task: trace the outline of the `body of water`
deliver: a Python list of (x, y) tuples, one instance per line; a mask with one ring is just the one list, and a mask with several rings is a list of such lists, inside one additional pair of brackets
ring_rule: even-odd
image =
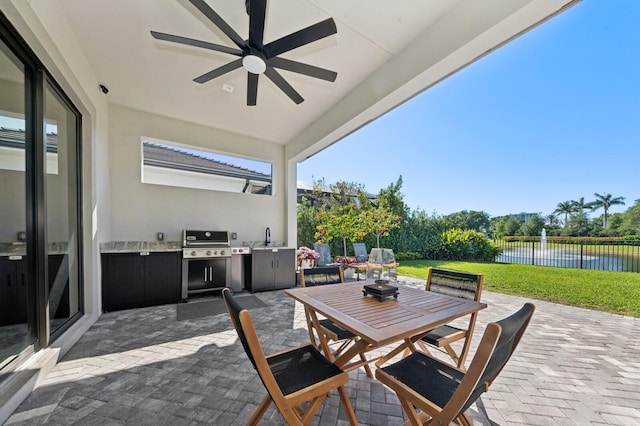
[(522, 246), (518, 247), (504, 249), (503, 254), (495, 258), (496, 262), (528, 264), (569, 268), (616, 271), (623, 272), (640, 272), (640, 259), (636, 256), (583, 254), (579, 249), (568, 248), (548, 249), (533, 248), (530, 246)]

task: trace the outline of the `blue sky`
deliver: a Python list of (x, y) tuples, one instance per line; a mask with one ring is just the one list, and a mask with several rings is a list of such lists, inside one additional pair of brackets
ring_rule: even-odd
[(328, 184), (341, 180), (364, 184), (367, 191), (376, 193), (402, 176), (404, 200), (410, 208), (443, 215), (463, 210), (482, 210), (493, 216), (523, 212), (551, 213), (560, 202), (582, 198), (592, 201), (596, 192), (625, 197), (626, 206), (614, 206), (610, 212), (622, 212), (640, 198), (640, 0), (585, 0), (572, 8), (485, 57), (299, 165), (297, 179), (308, 182), (323, 178)]

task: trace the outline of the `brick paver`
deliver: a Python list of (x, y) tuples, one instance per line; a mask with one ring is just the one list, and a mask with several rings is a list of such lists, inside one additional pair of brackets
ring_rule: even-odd
[[(5, 424), (26, 425), (42, 424), (55, 425), (200, 425), (204, 424), (233, 425), (246, 423), (266, 392), (243, 351), (227, 315), (177, 322), (175, 305), (105, 313), (59, 363), (8, 420)], [(615, 424), (640, 425), (640, 319), (532, 300), (538, 308), (518, 350), (491, 388), (471, 410), (475, 424), (580, 425)], [(256, 294), (269, 306), (251, 311), (266, 354), (308, 342), (302, 307), (279, 291)], [(360, 424), (397, 425), (406, 420), (395, 394), (371, 378), (360, 369), (350, 373), (348, 393)], [(516, 310), (529, 299), (501, 295), (485, 291), (482, 299), (490, 307), (480, 312), (470, 359), (487, 322), (500, 319)], [(335, 391), (325, 402), (313, 422), (318, 425), (348, 425)], [(270, 408), (260, 424), (280, 426), (284, 422), (275, 409)], [(424, 283), (405, 279), (402, 284), (421, 287)]]

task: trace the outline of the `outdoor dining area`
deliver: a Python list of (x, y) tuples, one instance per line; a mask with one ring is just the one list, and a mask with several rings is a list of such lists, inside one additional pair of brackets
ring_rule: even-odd
[[(264, 307), (243, 309), (243, 295), (222, 290), (228, 312), (179, 322), (173, 304), (104, 314), (8, 420), (5, 424), (214, 424), (218, 425), (257, 424), (381, 425), (408, 424), (584, 424), (638, 419), (637, 394), (616, 406), (611, 399), (639, 386), (633, 380), (633, 364), (638, 361), (637, 342), (608, 341), (612, 349), (603, 351), (581, 327), (573, 330), (571, 324), (584, 323), (589, 316), (604, 329), (627, 318), (549, 303), (483, 292), (483, 275), (432, 269), (426, 282), (396, 276), (392, 268), (360, 281), (345, 282), (341, 265), (302, 269), (298, 287), (259, 294)], [(589, 392), (591, 381), (607, 383), (605, 393)], [(635, 360), (625, 360), (616, 354), (631, 352), (636, 345)], [(629, 332), (639, 332), (636, 320)], [(605, 359), (606, 365), (595, 367)]]
[[(488, 305), (479, 302), (483, 276), (453, 271), (430, 269), (426, 290), (398, 287), (395, 259), (390, 249), (373, 249), (367, 263), (367, 281), (344, 284), (342, 266), (326, 266), (320, 270), (306, 269), (301, 271), (300, 288), (284, 290), (286, 294), (304, 306), (306, 321), (311, 343), (266, 356), (254, 328), (250, 313), (233, 297), (229, 289), (223, 290), (223, 296), (233, 323), (247, 355), (257, 371), (268, 393), (247, 424), (257, 424), (272, 403), (289, 424), (309, 424), (329, 392), (336, 389), (350, 424), (355, 425), (358, 421), (345, 387), (350, 369), (364, 367), (369, 378), (374, 378), (369, 364), (376, 362), (375, 378), (395, 392), (411, 425), (456, 423), (470, 426), (474, 423), (465, 411), (482, 393), (486, 392), (515, 350), (536, 308), (529, 302), (516, 313), (496, 323), (489, 324), (474, 358), (467, 371), (465, 361), (478, 312)], [(453, 365), (430, 355), (428, 345), (445, 349), (453, 361)], [(395, 347), (389, 352), (375, 358), (367, 357), (369, 352), (390, 345)], [(469, 316), (467, 328), (459, 328), (449, 325), (450, 321)], [(454, 341), (462, 341), (462, 349), (458, 354), (452, 347)], [(318, 275), (324, 276), (325, 282), (306, 279)], [(401, 354), (401, 359), (389, 365), (385, 363)], [(329, 282), (329, 276), (339, 276), (338, 282)], [(338, 347), (331, 347), (330, 340)]]

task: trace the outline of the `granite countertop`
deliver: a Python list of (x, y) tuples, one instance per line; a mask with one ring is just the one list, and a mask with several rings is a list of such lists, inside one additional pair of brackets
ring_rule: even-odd
[(272, 250), (279, 250), (292, 249), (296, 249), (292, 247), (282, 246), (259, 246), (257, 247), (252, 247), (251, 250), (254, 251), (265, 250), (263, 251)]
[[(0, 256), (26, 256), (26, 243), (22, 242), (13, 242), (11, 243), (0, 243)], [(53, 242), (48, 244), (48, 250), (47, 254), (51, 255), (58, 254), (66, 254), (68, 250), (68, 242)]]
[(182, 251), (182, 245), (180, 241), (109, 241), (111, 242), (100, 243), (100, 253), (115, 253), (138, 252), (165, 252)]
[[(100, 253), (128, 253), (143, 252), (177, 252), (182, 251), (182, 241), (111, 241), (100, 243)], [(0, 256), (26, 256), (26, 245), (22, 242), (14, 242), (12, 243), (0, 243)], [(64, 242), (49, 243), (48, 254), (65, 254), (68, 250), (68, 243)], [(257, 250), (270, 250), (295, 249), (291, 247), (281, 246), (271, 246), (267, 247), (262, 246), (258, 247), (252, 247), (250, 251)]]

